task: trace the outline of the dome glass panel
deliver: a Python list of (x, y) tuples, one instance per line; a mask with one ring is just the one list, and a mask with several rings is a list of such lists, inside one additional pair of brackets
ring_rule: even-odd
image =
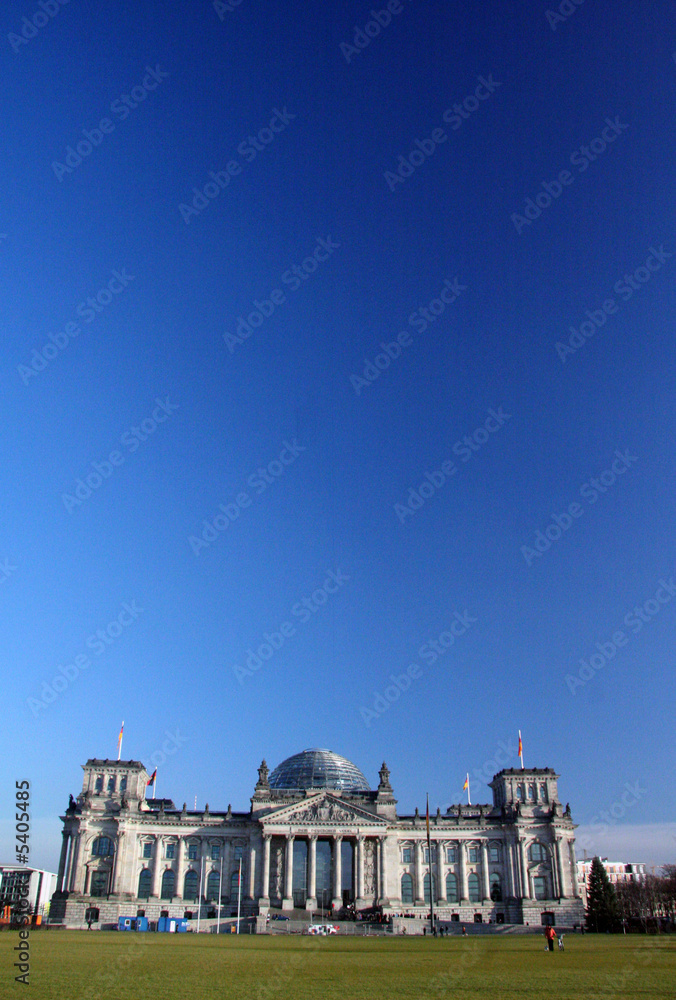
[(270, 786), (274, 789), (297, 789), (332, 788), (344, 791), (369, 791), (369, 785), (364, 775), (353, 763), (341, 756), (325, 749), (308, 749), (285, 760), (272, 771), (269, 777)]

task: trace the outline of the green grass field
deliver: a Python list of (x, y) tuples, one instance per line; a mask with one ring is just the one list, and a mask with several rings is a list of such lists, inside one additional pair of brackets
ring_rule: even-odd
[[(109, 932), (41, 931), (30, 935), (30, 997), (48, 1000), (184, 1000), (220, 998), (243, 1000), (307, 1000), (353, 1000), (357, 998), (462, 998), (466, 1000), (534, 1000), (538, 998), (574, 1000), (657, 998), (676, 998), (676, 939), (666, 937), (566, 935), (566, 952), (545, 953), (542, 936), (454, 937), (436, 940), (428, 938), (279, 937), (142, 934)], [(0, 998), (21, 995), (22, 986), (14, 982), (12, 947), (19, 943), (16, 932), (0, 933), (1, 964)]]

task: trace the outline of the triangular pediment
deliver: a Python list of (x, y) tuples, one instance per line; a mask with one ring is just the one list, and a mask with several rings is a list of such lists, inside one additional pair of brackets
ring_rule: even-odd
[(377, 827), (385, 827), (386, 823), (383, 819), (354, 804), (341, 799), (336, 795), (326, 792), (319, 792), (299, 802), (298, 801), (270, 812), (263, 819), (264, 826), (283, 826), (320, 828), (325, 827), (362, 827), (366, 826)]

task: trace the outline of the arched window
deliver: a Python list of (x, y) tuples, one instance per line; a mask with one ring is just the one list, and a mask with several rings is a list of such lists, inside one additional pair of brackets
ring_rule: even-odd
[(112, 840), (108, 837), (102, 836), (95, 839), (92, 848), (92, 855), (104, 857), (113, 853)]
[(502, 893), (500, 876), (496, 873), (490, 875), (490, 897), (493, 902), (502, 901)]
[(529, 783), (528, 788), (528, 799), (535, 802), (536, 796), (535, 785)]
[(196, 901), (197, 899), (199, 883), (197, 871), (193, 870), (186, 871), (184, 882), (184, 888), (183, 897), (185, 901)]
[[(430, 904), (430, 876), (429, 872), (425, 874), (423, 882), (424, 895), (424, 899), (425, 903)], [(434, 897), (436, 901), (436, 877), (433, 876), (432, 883), (434, 893)]]
[(220, 875), (218, 871), (211, 871), (207, 879), (206, 898), (207, 901), (217, 901), (219, 896), (219, 889)]
[[(237, 869), (232, 872), (230, 883), (231, 891), (231, 900), (236, 901), (238, 897), (239, 889), (239, 873)], [(242, 875), (242, 883), (243, 881), (243, 873)], [(242, 887), (242, 894), (243, 892), (243, 885)]]
[(95, 788), (95, 792), (99, 793), (102, 792), (104, 779), (102, 775), (98, 775), (96, 779)]
[(412, 904), (414, 900), (413, 893), (413, 879), (411, 875), (406, 873), (401, 876), (401, 897), (402, 903), (408, 903)]
[(529, 855), (531, 861), (538, 862), (546, 860), (546, 851), (544, 845), (538, 842), (534, 842), (530, 847)]
[(124, 793), (126, 791), (127, 787), (127, 777), (123, 776), (120, 781), (120, 793)]
[(446, 891), (447, 901), (450, 903), (458, 903), (458, 884), (456, 875), (450, 871), (446, 877)]
[(479, 886), (479, 879), (477, 873), (471, 873), (468, 877), (468, 897), (470, 902), (476, 903), (480, 901)]
[(170, 869), (166, 869), (163, 874), (161, 884), (161, 899), (172, 899), (175, 894), (175, 889), (176, 877), (174, 871)]
[(519, 784), (516, 789), (516, 797), (518, 801), (523, 801), (524, 797), (524, 790), (523, 785)]
[(108, 780), (107, 787), (107, 791), (114, 794), (116, 785), (116, 778), (112, 775)]
[(546, 784), (543, 784), (540, 789), (541, 795), (541, 801), (545, 803), (549, 802), (548, 801), (548, 797), (547, 788)]
[(105, 870), (101, 870), (92, 872), (90, 891), (91, 896), (101, 897), (106, 895), (108, 888), (109, 872)]
[(139, 875), (138, 892), (138, 899), (148, 899), (150, 895), (152, 877), (150, 869), (146, 869), (144, 868)]

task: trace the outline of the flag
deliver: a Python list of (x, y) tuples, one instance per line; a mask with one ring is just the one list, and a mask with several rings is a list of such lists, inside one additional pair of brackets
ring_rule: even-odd
[(469, 778), (468, 774), (467, 774), (462, 790), (467, 790), (469, 787)]
[(518, 747), (518, 756), (522, 756), (523, 752), (522, 743), (521, 733), (519, 730)]
[(146, 784), (146, 788), (147, 787), (155, 783), (157, 771), (156, 767)]
[(118, 738), (118, 742), (117, 746), (118, 752), (118, 760), (121, 747), (123, 736), (124, 722), (123, 720), (122, 724)]

